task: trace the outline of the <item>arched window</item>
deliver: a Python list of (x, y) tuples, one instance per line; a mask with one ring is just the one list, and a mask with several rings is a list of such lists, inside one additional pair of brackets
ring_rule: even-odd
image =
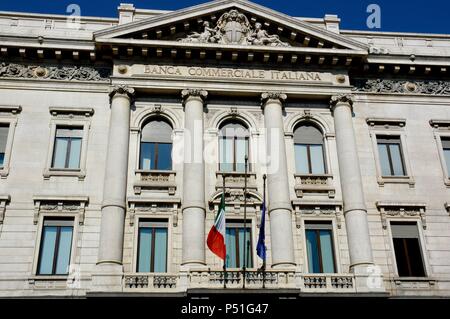
[(294, 134), (295, 154), (296, 172), (299, 174), (325, 174), (326, 170), (324, 152), (324, 140), (321, 131), (315, 126), (309, 123), (305, 123), (300, 125), (295, 129)]
[(143, 170), (172, 170), (172, 128), (166, 121), (159, 119), (155, 119), (146, 123), (142, 130), (140, 148), (140, 161), (139, 168)]
[(219, 169), (222, 172), (245, 172), (245, 156), (249, 154), (249, 132), (247, 128), (239, 122), (235, 121), (223, 123), (220, 129), (219, 138), (219, 160), (220, 158)]

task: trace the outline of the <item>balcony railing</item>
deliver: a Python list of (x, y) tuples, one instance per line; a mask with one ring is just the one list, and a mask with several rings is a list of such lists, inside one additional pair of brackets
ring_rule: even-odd
[(176, 173), (175, 171), (157, 170), (136, 170), (135, 174), (136, 178), (134, 185), (134, 193), (138, 195), (144, 190), (148, 190), (166, 192), (170, 195), (175, 195), (176, 189), (176, 180), (175, 182)]
[[(124, 290), (129, 291), (163, 291), (174, 292), (185, 291), (188, 289), (242, 289), (244, 277), (242, 270), (228, 270), (225, 272), (221, 270), (192, 270), (189, 272), (181, 272), (178, 274), (166, 274), (144, 273), (125, 274), (124, 279)], [(297, 289), (302, 292), (321, 293), (349, 293), (356, 292), (353, 274), (305, 274), (291, 270), (271, 270), (264, 272), (253, 270), (247, 270), (245, 276), (245, 288), (250, 289)]]

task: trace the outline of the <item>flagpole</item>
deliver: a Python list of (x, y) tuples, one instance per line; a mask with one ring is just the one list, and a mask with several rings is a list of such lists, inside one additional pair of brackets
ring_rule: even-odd
[(248, 157), (246, 154), (245, 159), (245, 166), (244, 187), (244, 245), (243, 250), (244, 248), (243, 261), (243, 289), (245, 289), (246, 266), (246, 258), (247, 253), (245, 249), (246, 249), (246, 236), (247, 232), (246, 227), (246, 222), (247, 222), (246, 218), (247, 194), (247, 177), (248, 161)]
[[(267, 177), (265, 173), (263, 176), (263, 203), (264, 207), (266, 204), (265, 200), (266, 196), (266, 179)], [(265, 273), (266, 263), (266, 259), (264, 258), (262, 267), (263, 283), (263, 290), (265, 287)], [(264, 214), (265, 213), (265, 209), (263, 209)], [(263, 216), (264, 218), (266, 217), (264, 216)]]
[[(225, 256), (223, 264), (224, 278), (224, 289), (226, 289), (227, 273), (226, 266), (226, 262), (227, 256), (225, 252)], [(222, 175), (223, 181), (223, 198), (225, 198), (225, 183), (226, 175), (224, 174)], [(226, 222), (226, 219), (225, 220)]]

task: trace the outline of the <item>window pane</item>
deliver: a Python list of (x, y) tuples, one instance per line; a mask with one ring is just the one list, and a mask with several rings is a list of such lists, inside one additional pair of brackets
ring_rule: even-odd
[(68, 274), (69, 270), (70, 258), (71, 253), (72, 237), (72, 227), (61, 227), (60, 234), (58, 253), (56, 264), (56, 274), (61, 275)]
[(236, 171), (239, 172), (245, 172), (245, 157), (247, 154), (247, 142), (249, 141), (243, 138), (239, 138), (235, 140), (236, 146)]
[(319, 249), (317, 241), (316, 232), (316, 230), (306, 230), (307, 251), (308, 259), (308, 267), (309, 273), (320, 273), (320, 272)]
[(233, 171), (233, 160), (234, 156), (233, 151), (233, 139), (231, 138), (224, 138), (226, 137), (220, 139), (220, 170), (223, 172), (229, 172)]
[(394, 172), (393, 172), (395, 176), (402, 176), (406, 175), (404, 173), (403, 164), (400, 146), (399, 144), (389, 144), (390, 148), (392, 163), (392, 167), (393, 165)]
[(165, 228), (155, 228), (155, 245), (154, 268), (154, 272), (166, 272), (167, 270), (167, 229)]
[(450, 177), (450, 149), (444, 149), (444, 155), (446, 163), (447, 168), (447, 172)]
[(160, 170), (171, 170), (172, 168), (172, 154), (171, 156), (172, 148), (172, 144), (166, 143), (162, 143), (164, 144), (158, 144), (158, 165), (157, 169)]
[(300, 174), (309, 174), (309, 169), (307, 153), (307, 146), (305, 145), (299, 144), (295, 144), (295, 156), (296, 168), (296, 172)]
[(4, 165), (4, 156), (5, 154), (4, 153), (0, 153), (0, 167)]
[(147, 170), (154, 169), (154, 159), (155, 147), (154, 143), (143, 143), (145, 142), (141, 143), (140, 165), (140, 169)]
[(43, 231), (41, 245), (41, 249), (38, 273), (42, 275), (51, 275), (52, 273), (54, 256), (55, 250), (55, 246), (57, 231), (57, 226), (43, 226)]
[(423, 261), (420, 246), (419, 239), (417, 238), (407, 238), (409, 239), (405, 239), (408, 250), (408, 254), (411, 261), (411, 276), (416, 277), (421, 277), (425, 276), (425, 273)]
[(67, 153), (68, 142), (68, 138), (58, 137), (55, 140), (55, 146), (53, 162), (53, 168), (65, 168), (66, 159)]
[(378, 144), (378, 148), (380, 164), (383, 177), (384, 176), (389, 176), (393, 175), (391, 173), (389, 159), (387, 149), (387, 145), (385, 144)]
[(71, 140), (71, 144), (69, 158), (69, 164), (68, 168), (75, 169), (79, 168), (80, 159), (81, 151), (81, 145), (82, 139), (80, 138), (72, 138)]
[(234, 228), (226, 228), (226, 264), (227, 268), (237, 268), (237, 261), (236, 256), (237, 258), (236, 249), (237, 249), (236, 244), (236, 229)]
[(322, 145), (310, 145), (311, 163), (312, 169), (311, 167), (312, 173), (313, 174), (324, 174), (325, 172), (324, 162), (323, 149)]
[(5, 125), (3, 124), (1, 125), (0, 126), (0, 153), (5, 153), (6, 149), (7, 140), (9, 131), (9, 125)]
[(152, 228), (139, 228), (139, 241), (138, 264), (138, 272), (150, 272), (151, 251), (152, 243)]
[(333, 273), (335, 272), (334, 261), (334, 257), (332, 239), (332, 235), (331, 231), (327, 230), (320, 230), (320, 240), (321, 246), (322, 260), (323, 272), (326, 273)]
[(252, 252), (251, 243), (251, 232), (249, 228), (247, 228), (246, 237), (246, 243), (244, 246), (244, 228), (242, 227), (243, 228), (238, 228), (239, 238), (239, 265), (236, 265), (240, 268), (243, 267), (244, 261), (244, 253), (245, 251), (246, 267), (252, 267), (252, 261), (251, 250)]

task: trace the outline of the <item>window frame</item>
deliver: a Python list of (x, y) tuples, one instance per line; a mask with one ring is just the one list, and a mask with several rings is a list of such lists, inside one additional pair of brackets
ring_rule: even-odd
[[(32, 279), (39, 279), (50, 280), (66, 279), (71, 275), (70, 266), (75, 264), (75, 261), (78, 259), (79, 253), (77, 245), (78, 237), (79, 216), (78, 213), (65, 213), (61, 214), (49, 213), (40, 213), (38, 222), (36, 226), (37, 227), (36, 236), (35, 243), (36, 241), (32, 270)], [(56, 219), (72, 219), (73, 221), (72, 239), (70, 256), (69, 263), (69, 270), (68, 274), (63, 275), (59, 274), (51, 275), (42, 275), (38, 273), (39, 268), (40, 256), (41, 251), (43, 242), (42, 241), (42, 237), (44, 226), (44, 222), (46, 218)]]
[[(175, 141), (174, 140), (176, 131), (172, 122), (172, 121), (165, 116), (157, 115), (152, 115), (144, 120), (141, 125), (138, 129), (134, 129), (137, 133), (137, 146), (136, 150), (137, 154), (136, 167), (136, 172), (168, 172), (166, 173), (174, 172), (174, 164), (173, 160), (172, 155), (174, 148)], [(162, 170), (158, 168), (149, 170), (141, 168), (142, 143), (163, 144), (172, 144), (171, 151), (171, 168), (167, 170)], [(163, 121), (171, 127), (171, 143), (151, 142), (142, 142), (142, 131), (146, 125), (153, 121)]]
[[(251, 246), (249, 252), (249, 256), (251, 256), (251, 259), (252, 263), (251, 267), (246, 267), (246, 269), (252, 269), (256, 268), (254, 264), (257, 264), (257, 260), (255, 258), (255, 254), (257, 242), (255, 242), (255, 231), (253, 226), (254, 222), (252, 218), (247, 218), (247, 221), (246, 226), (250, 231), (250, 242)], [(226, 229), (228, 228), (232, 228), (236, 229), (240, 228), (244, 228), (244, 219), (242, 218), (231, 218), (226, 221), (225, 230), (225, 243), (226, 241)], [(229, 224), (235, 224), (239, 226), (233, 227), (228, 227)], [(238, 267), (236, 268), (228, 268), (231, 269), (242, 269), (242, 267)], [(239, 256), (237, 256), (237, 260), (239, 260)], [(239, 246), (235, 246), (240, 248)]]
[(450, 132), (441, 132), (437, 130), (434, 131), (434, 136), (436, 143), (438, 151), (440, 161), (443, 175), (443, 180), (446, 187), (450, 188), (450, 173), (447, 168), (447, 164), (444, 153), (443, 148), (442, 142), (442, 138), (449, 138), (450, 140)]
[[(217, 168), (219, 173), (225, 173), (223, 174), (232, 173), (245, 174), (245, 172), (237, 171), (236, 152), (237, 145), (236, 141), (239, 139), (245, 139), (246, 151), (248, 158), (248, 168), (247, 173), (251, 173), (253, 168), (251, 160), (251, 134), (250, 130), (247, 125), (247, 124), (239, 120), (234, 120), (226, 119), (220, 123), (217, 133), (217, 138), (218, 137), (217, 141), (218, 145), (217, 149), (218, 159)], [(221, 145), (224, 139), (232, 139), (233, 147), (233, 164), (232, 162), (233, 169), (230, 171), (221, 171), (221, 159), (222, 155), (220, 151), (221, 149)], [(228, 124), (237, 124), (242, 126), (248, 133), (248, 134), (245, 138), (234, 135), (232, 136), (225, 136), (221, 134), (222, 128)], [(225, 164), (230, 164), (229, 162)]]
[(343, 267), (341, 263), (341, 253), (339, 243), (339, 237), (343, 235), (338, 232), (338, 230), (336, 218), (330, 217), (315, 216), (313, 217), (301, 217), (301, 226), (299, 227), (300, 235), (300, 239), (302, 242), (304, 266), (303, 268), (305, 273), (310, 274), (315, 274), (309, 271), (308, 256), (307, 250), (306, 227), (308, 223), (331, 223), (332, 239), (333, 250), (335, 273), (333, 274), (338, 274), (342, 272)]
[(172, 151), (173, 149), (173, 143), (150, 142), (144, 142), (140, 141), (139, 144), (139, 151), (138, 170), (141, 171), (156, 171), (169, 172), (173, 170), (173, 161), (171, 157), (170, 168), (171, 169), (162, 169), (157, 167), (152, 169), (145, 169), (141, 167), (142, 143), (143, 144), (151, 144), (155, 145), (155, 150), (154, 154), (155, 158), (154, 157), (155, 166), (157, 166), (158, 162), (158, 146), (163, 144), (168, 145), (172, 145)]
[(0, 124), (8, 125), (9, 126), (7, 139), (5, 147), (3, 166), (0, 166), (0, 178), (4, 179), (9, 175), (13, 144), (14, 144), (14, 140), (15, 132), (18, 121), (18, 116), (17, 114), (21, 112), (21, 106), (0, 106), (0, 111), (7, 114), (0, 115)]
[[(294, 149), (293, 151), (294, 157), (294, 169), (295, 175), (305, 175), (318, 176), (331, 174), (330, 164), (327, 153), (328, 149), (328, 138), (322, 127), (311, 121), (304, 120), (296, 123), (292, 132), (292, 137)], [(312, 126), (319, 131), (322, 136), (322, 144), (316, 144), (296, 143), (295, 138), (295, 131), (301, 127), (306, 125)], [(311, 145), (322, 145), (322, 156), (323, 160), (324, 172), (320, 174), (312, 173), (312, 170), (310, 148)], [(297, 154), (295, 150), (295, 145), (303, 145), (307, 146), (307, 153), (308, 167), (309, 173), (302, 173), (297, 171), (296, 162), (296, 158)]]
[[(372, 147), (375, 163), (377, 177), (377, 181), (380, 187), (382, 187), (386, 184), (394, 183), (401, 184), (408, 184), (412, 189), (415, 185), (415, 180), (413, 176), (410, 162), (408, 149), (407, 142), (407, 137), (406, 133), (402, 127), (395, 129), (392, 128), (383, 130), (384, 129), (377, 129), (369, 127), (369, 134), (371, 138), (372, 142)], [(398, 137), (400, 140), (401, 155), (402, 155), (404, 171), (405, 176), (384, 176), (382, 172), (379, 150), (378, 149), (378, 138), (383, 136), (390, 137)]]
[[(382, 178), (401, 177), (407, 177), (406, 173), (404, 156), (403, 152), (401, 139), (399, 135), (398, 142), (399, 143), (395, 142), (383, 142), (379, 140), (390, 140), (384, 136), (379, 135), (378, 137), (377, 135), (377, 140), (378, 154), (379, 152), (379, 146), (382, 145), (386, 145), (390, 175), (382, 175)], [(392, 154), (391, 145), (398, 145), (399, 149), (401, 169), (402, 169), (403, 175), (395, 175), (393, 159)], [(380, 168), (381, 166), (381, 161), (380, 163)]]
[[(152, 235), (152, 254), (150, 257), (150, 269), (149, 273), (168, 273), (168, 253), (169, 231), (169, 225), (167, 219), (152, 218), (141, 218), (138, 220), (137, 229), (138, 227), (137, 243), (136, 268), (134, 268), (137, 273), (146, 273), (144, 272), (139, 272), (139, 268), (140, 254), (139, 254), (141, 242), (140, 229), (145, 228), (138, 225), (142, 222), (155, 223), (165, 223), (166, 225), (165, 227), (144, 227), (146, 228), (153, 228)], [(164, 228), (167, 230), (166, 249), (166, 272), (155, 272), (154, 270), (155, 264), (154, 266), (155, 258), (155, 228)]]
[[(313, 272), (310, 272), (309, 265), (308, 253), (307, 244), (307, 239), (306, 232), (309, 230), (314, 230), (317, 238), (318, 234), (318, 230), (321, 228), (309, 228), (308, 225), (313, 224), (322, 224), (327, 225), (328, 223), (328, 228), (323, 228), (331, 231), (331, 240), (333, 259), (333, 267), (336, 274), (337, 272), (337, 263), (335, 243), (335, 237), (333, 223), (332, 221), (323, 220), (319, 220), (311, 220), (304, 223), (305, 244), (306, 250), (306, 255), (307, 259), (305, 260), (305, 264), (309, 274), (328, 274), (323, 271), (322, 254), (321, 248), (319, 245), (320, 255), (320, 264), (321, 272), (317, 273)], [(320, 244), (320, 237), (319, 242)]]
[[(152, 213), (150, 216), (148, 212), (135, 212), (133, 219), (133, 224), (125, 227), (129, 227), (132, 229), (133, 243), (133, 254), (132, 258), (131, 267), (133, 273), (142, 274), (147, 274), (142, 272), (138, 272), (139, 260), (139, 222), (142, 221), (163, 220), (167, 221), (167, 257), (166, 273), (153, 273), (156, 274), (167, 274), (171, 273), (174, 269), (173, 262), (174, 262), (173, 257), (174, 242), (173, 238), (174, 232), (174, 225), (173, 214), (164, 212), (156, 212), (156, 214)], [(125, 234), (127, 233), (127, 229), (125, 229)]]
[[(417, 219), (409, 219), (407, 220), (399, 218), (389, 218), (388, 223), (389, 223), (387, 228), (390, 247), (390, 252), (392, 260), (392, 270), (396, 277), (400, 280), (407, 280), (413, 278), (419, 278), (423, 280), (430, 277), (430, 267), (428, 261), (427, 251), (425, 248), (425, 243), (423, 231), (423, 226), (421, 221)], [(396, 259), (392, 228), (392, 222), (397, 223), (408, 224), (415, 223), (418, 231), (418, 238), (423, 265), (424, 271), (424, 277), (414, 277), (400, 276), (398, 270), (397, 259)]]
[[(87, 150), (90, 127), (90, 123), (89, 119), (83, 120), (59, 119), (55, 117), (50, 121), (50, 137), (47, 154), (46, 166), (43, 173), (44, 179), (48, 180), (53, 176), (78, 177), (79, 180), (84, 180), (86, 173)], [(56, 130), (61, 127), (79, 128), (82, 129), (82, 136), (79, 169), (71, 169), (69, 168), (65, 169), (52, 167), (53, 165), (53, 159), (56, 143)]]
[[(54, 147), (52, 157), (52, 162), (51, 169), (53, 170), (57, 169), (58, 170), (78, 170), (80, 169), (82, 148), (83, 136), (81, 137), (71, 137), (73, 136), (68, 137), (68, 145), (65, 156), (65, 161), (64, 168), (56, 168), (54, 167), (55, 163), (56, 147), (58, 137), (57, 134), (58, 129), (70, 129), (74, 130), (77, 129), (83, 132), (84, 128), (85, 127), (74, 127), (76, 126), (68, 127), (62, 126), (58, 126), (56, 127), (55, 136)], [(78, 160), (78, 168), (71, 168), (67, 167), (70, 161), (70, 153), (72, 145), (72, 141), (75, 139), (80, 139), (81, 141), (80, 152)]]

